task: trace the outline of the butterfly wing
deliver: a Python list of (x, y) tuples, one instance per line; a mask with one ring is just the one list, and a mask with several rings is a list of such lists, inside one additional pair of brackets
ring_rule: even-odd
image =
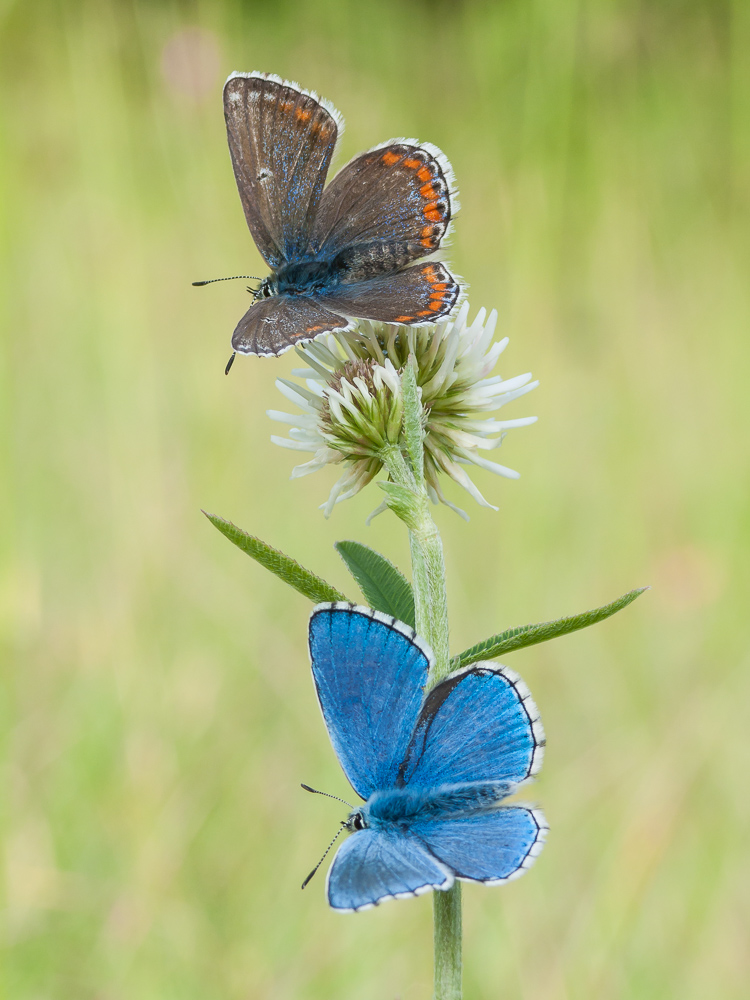
[(386, 830), (369, 828), (356, 832), (341, 845), (329, 870), (327, 880), (327, 897), (332, 908), (346, 912), (368, 909), (386, 899), (416, 896), (434, 888), (449, 889), (455, 880), (448, 868), (429, 852), (418, 838), (407, 832), (394, 827)]
[(410, 824), (410, 832), (419, 839), (440, 862), (448, 867), (457, 878), (494, 884), (518, 877), (532, 864), (542, 849), (548, 828), (545, 818), (540, 810), (518, 805), (500, 807), (494, 811), (456, 819), (441, 819), (418, 820)]
[(463, 782), (500, 781), (519, 783), (536, 774), (541, 766), (545, 742), (544, 733), (538, 711), (523, 680), (509, 668), (489, 663), (477, 663), (451, 675), (432, 689), (425, 699), (399, 775), (399, 783), (413, 787), (435, 788), (440, 785)]
[(341, 765), (357, 794), (364, 800), (375, 790), (393, 787), (419, 713), (423, 689), (432, 660), (432, 653), (409, 626), (377, 611), (344, 603), (318, 605), (310, 618), (309, 644), (314, 682), (330, 738)]
[(340, 170), (323, 194), (311, 233), (311, 250), (348, 267), (356, 280), (395, 271), (436, 250), (447, 233), (453, 216), (457, 210), (453, 171), (446, 157), (437, 147), (412, 140), (395, 140), (385, 145), (361, 154)]
[(296, 85), (265, 74), (252, 73), (231, 75), (224, 86), (224, 108), (230, 152), (235, 176), (248, 226), (259, 251), (270, 266), (277, 269), (284, 261), (297, 260), (307, 252), (310, 233), (341, 124), (340, 116), (333, 106), (302, 90)]
[(264, 356), (280, 355), (294, 345), (309, 341), (325, 332), (348, 329), (351, 325), (347, 319), (330, 311), (311, 298), (300, 296), (276, 296), (253, 303), (238, 324), (232, 336), (232, 348), (238, 352)]
[(384, 275), (365, 281), (337, 286), (333, 292), (319, 295), (318, 300), (327, 307), (349, 315), (384, 322), (409, 324), (432, 323), (451, 312), (458, 299), (461, 286), (442, 263), (431, 262), (415, 265), (395, 274)]

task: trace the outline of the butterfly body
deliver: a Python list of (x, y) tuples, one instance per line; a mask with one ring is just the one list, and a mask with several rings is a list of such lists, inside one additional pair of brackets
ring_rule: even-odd
[(519, 876), (540, 853), (548, 827), (540, 810), (505, 800), (540, 769), (545, 740), (539, 715), (522, 680), (510, 669), (485, 662), (458, 671), (424, 694), (433, 660), (431, 652), (408, 625), (369, 609), (338, 603), (316, 607), (310, 622), (310, 651), (317, 694), (334, 749), (355, 791), (364, 801), (344, 821), (351, 835), (339, 849), (328, 874), (327, 892), (330, 905), (340, 911), (364, 910), (388, 898), (400, 898), (436, 889), (448, 890), (457, 878), (493, 885)]
[(261, 297), (292, 295), (324, 296), (342, 285), (359, 283), (383, 274), (384, 263), (389, 265), (389, 270), (395, 271), (408, 262), (408, 255), (397, 250), (377, 247), (356, 247), (341, 251), (332, 258), (311, 258), (285, 263), (261, 282)]
[(362, 807), (354, 810), (348, 818), (346, 825), (351, 830), (368, 828), (385, 829), (391, 826), (401, 827), (410, 825), (420, 820), (457, 818), (478, 815), (494, 810), (515, 788), (507, 782), (481, 782), (475, 783), (448, 784), (432, 788), (399, 787), (375, 792)]
[(332, 261), (327, 260), (308, 259), (286, 263), (264, 280), (261, 285), (261, 294), (265, 297), (276, 295), (316, 295), (338, 284), (337, 276)]
[(395, 140), (357, 156), (325, 187), (328, 169), (343, 122), (334, 108), (327, 102), (275, 76), (253, 73), (231, 75), (224, 88), (225, 119), (233, 167), (248, 226), (259, 250), (272, 271), (254, 294), (254, 304), (237, 326), (231, 343), (237, 352), (273, 356), (326, 332), (350, 329), (353, 317), (408, 324), (433, 322), (452, 311), (460, 294), (460, 284), (440, 262), (417, 263), (437, 251), (447, 234), (457, 207), (451, 166), (438, 148), (415, 140)]

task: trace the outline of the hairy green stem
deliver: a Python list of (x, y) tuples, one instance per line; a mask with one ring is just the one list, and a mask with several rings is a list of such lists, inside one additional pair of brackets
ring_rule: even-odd
[[(450, 674), (449, 631), (443, 547), (438, 530), (432, 518), (419, 457), (414, 455), (413, 439), (408, 450), (411, 466), (399, 447), (390, 447), (383, 453), (383, 460), (392, 480), (402, 491), (398, 498), (398, 508), (393, 507), (409, 528), (416, 624), (416, 632), (430, 644), (435, 656), (435, 664), (428, 680), (428, 687), (432, 687)], [(460, 884), (456, 882), (448, 892), (438, 891), (433, 892), (434, 936), (434, 1000), (462, 1000), (462, 929)], [(405, 422), (411, 418), (412, 428), (421, 419), (421, 405), (416, 394), (404, 391)]]

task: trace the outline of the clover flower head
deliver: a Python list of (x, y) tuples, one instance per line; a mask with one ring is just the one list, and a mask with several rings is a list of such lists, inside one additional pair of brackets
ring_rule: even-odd
[(488, 418), (489, 414), (539, 385), (527, 374), (504, 380), (491, 374), (509, 339), (492, 343), (498, 313), (480, 309), (472, 324), (468, 323), (469, 306), (466, 302), (454, 319), (417, 327), (358, 320), (354, 329), (327, 335), (296, 350), (308, 367), (292, 371), (303, 383), (279, 378), (277, 385), (282, 394), (302, 412), (294, 415), (269, 409), (268, 416), (289, 426), (289, 437), (271, 436), (274, 442), (286, 448), (313, 453), (313, 458), (292, 470), (293, 479), (334, 464), (342, 464), (345, 470), (323, 507), (327, 517), (335, 504), (356, 494), (380, 472), (384, 465), (385, 449), (398, 445), (403, 413), (400, 372), (413, 355), (423, 410), (425, 481), (430, 498), (459, 510), (444, 497), (440, 481), (443, 473), (458, 483), (481, 505), (491, 507), (468, 476), (465, 466), (474, 465), (508, 478), (518, 478), (518, 473), (486, 458), (482, 453), (499, 447), (508, 429), (534, 423), (536, 416), (502, 420)]

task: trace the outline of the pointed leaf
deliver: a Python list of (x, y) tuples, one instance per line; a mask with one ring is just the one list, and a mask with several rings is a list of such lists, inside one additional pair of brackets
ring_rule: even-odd
[(211, 523), (223, 534), (239, 548), (300, 593), (315, 603), (343, 601), (349, 600), (343, 594), (315, 574), (300, 565), (297, 561), (254, 536), (250, 535), (230, 522), (222, 518), (203, 511)]
[(385, 481), (377, 481), (376, 485), (386, 493), (386, 503), (391, 510), (412, 529), (417, 527), (419, 523), (420, 507), (418, 498), (412, 490), (398, 483)]
[(410, 584), (400, 571), (385, 557), (367, 546), (355, 541), (344, 540), (335, 543), (335, 547), (358, 584), (370, 607), (390, 615), (414, 627), (415, 623), (414, 598)]
[(453, 670), (473, 663), (481, 659), (491, 659), (512, 651), (558, 637), (600, 622), (627, 606), (649, 587), (644, 587), (630, 591), (609, 604), (580, 614), (556, 620), (513, 628), (485, 640), (466, 650), (452, 659), (451, 664)]
[(410, 354), (409, 361), (403, 370), (401, 377), (404, 404), (403, 435), (413, 474), (418, 482), (422, 481), (424, 473), (423, 442), (424, 434), (422, 419), (423, 410), (420, 391), (417, 385), (415, 368), (416, 364), (414, 357)]

